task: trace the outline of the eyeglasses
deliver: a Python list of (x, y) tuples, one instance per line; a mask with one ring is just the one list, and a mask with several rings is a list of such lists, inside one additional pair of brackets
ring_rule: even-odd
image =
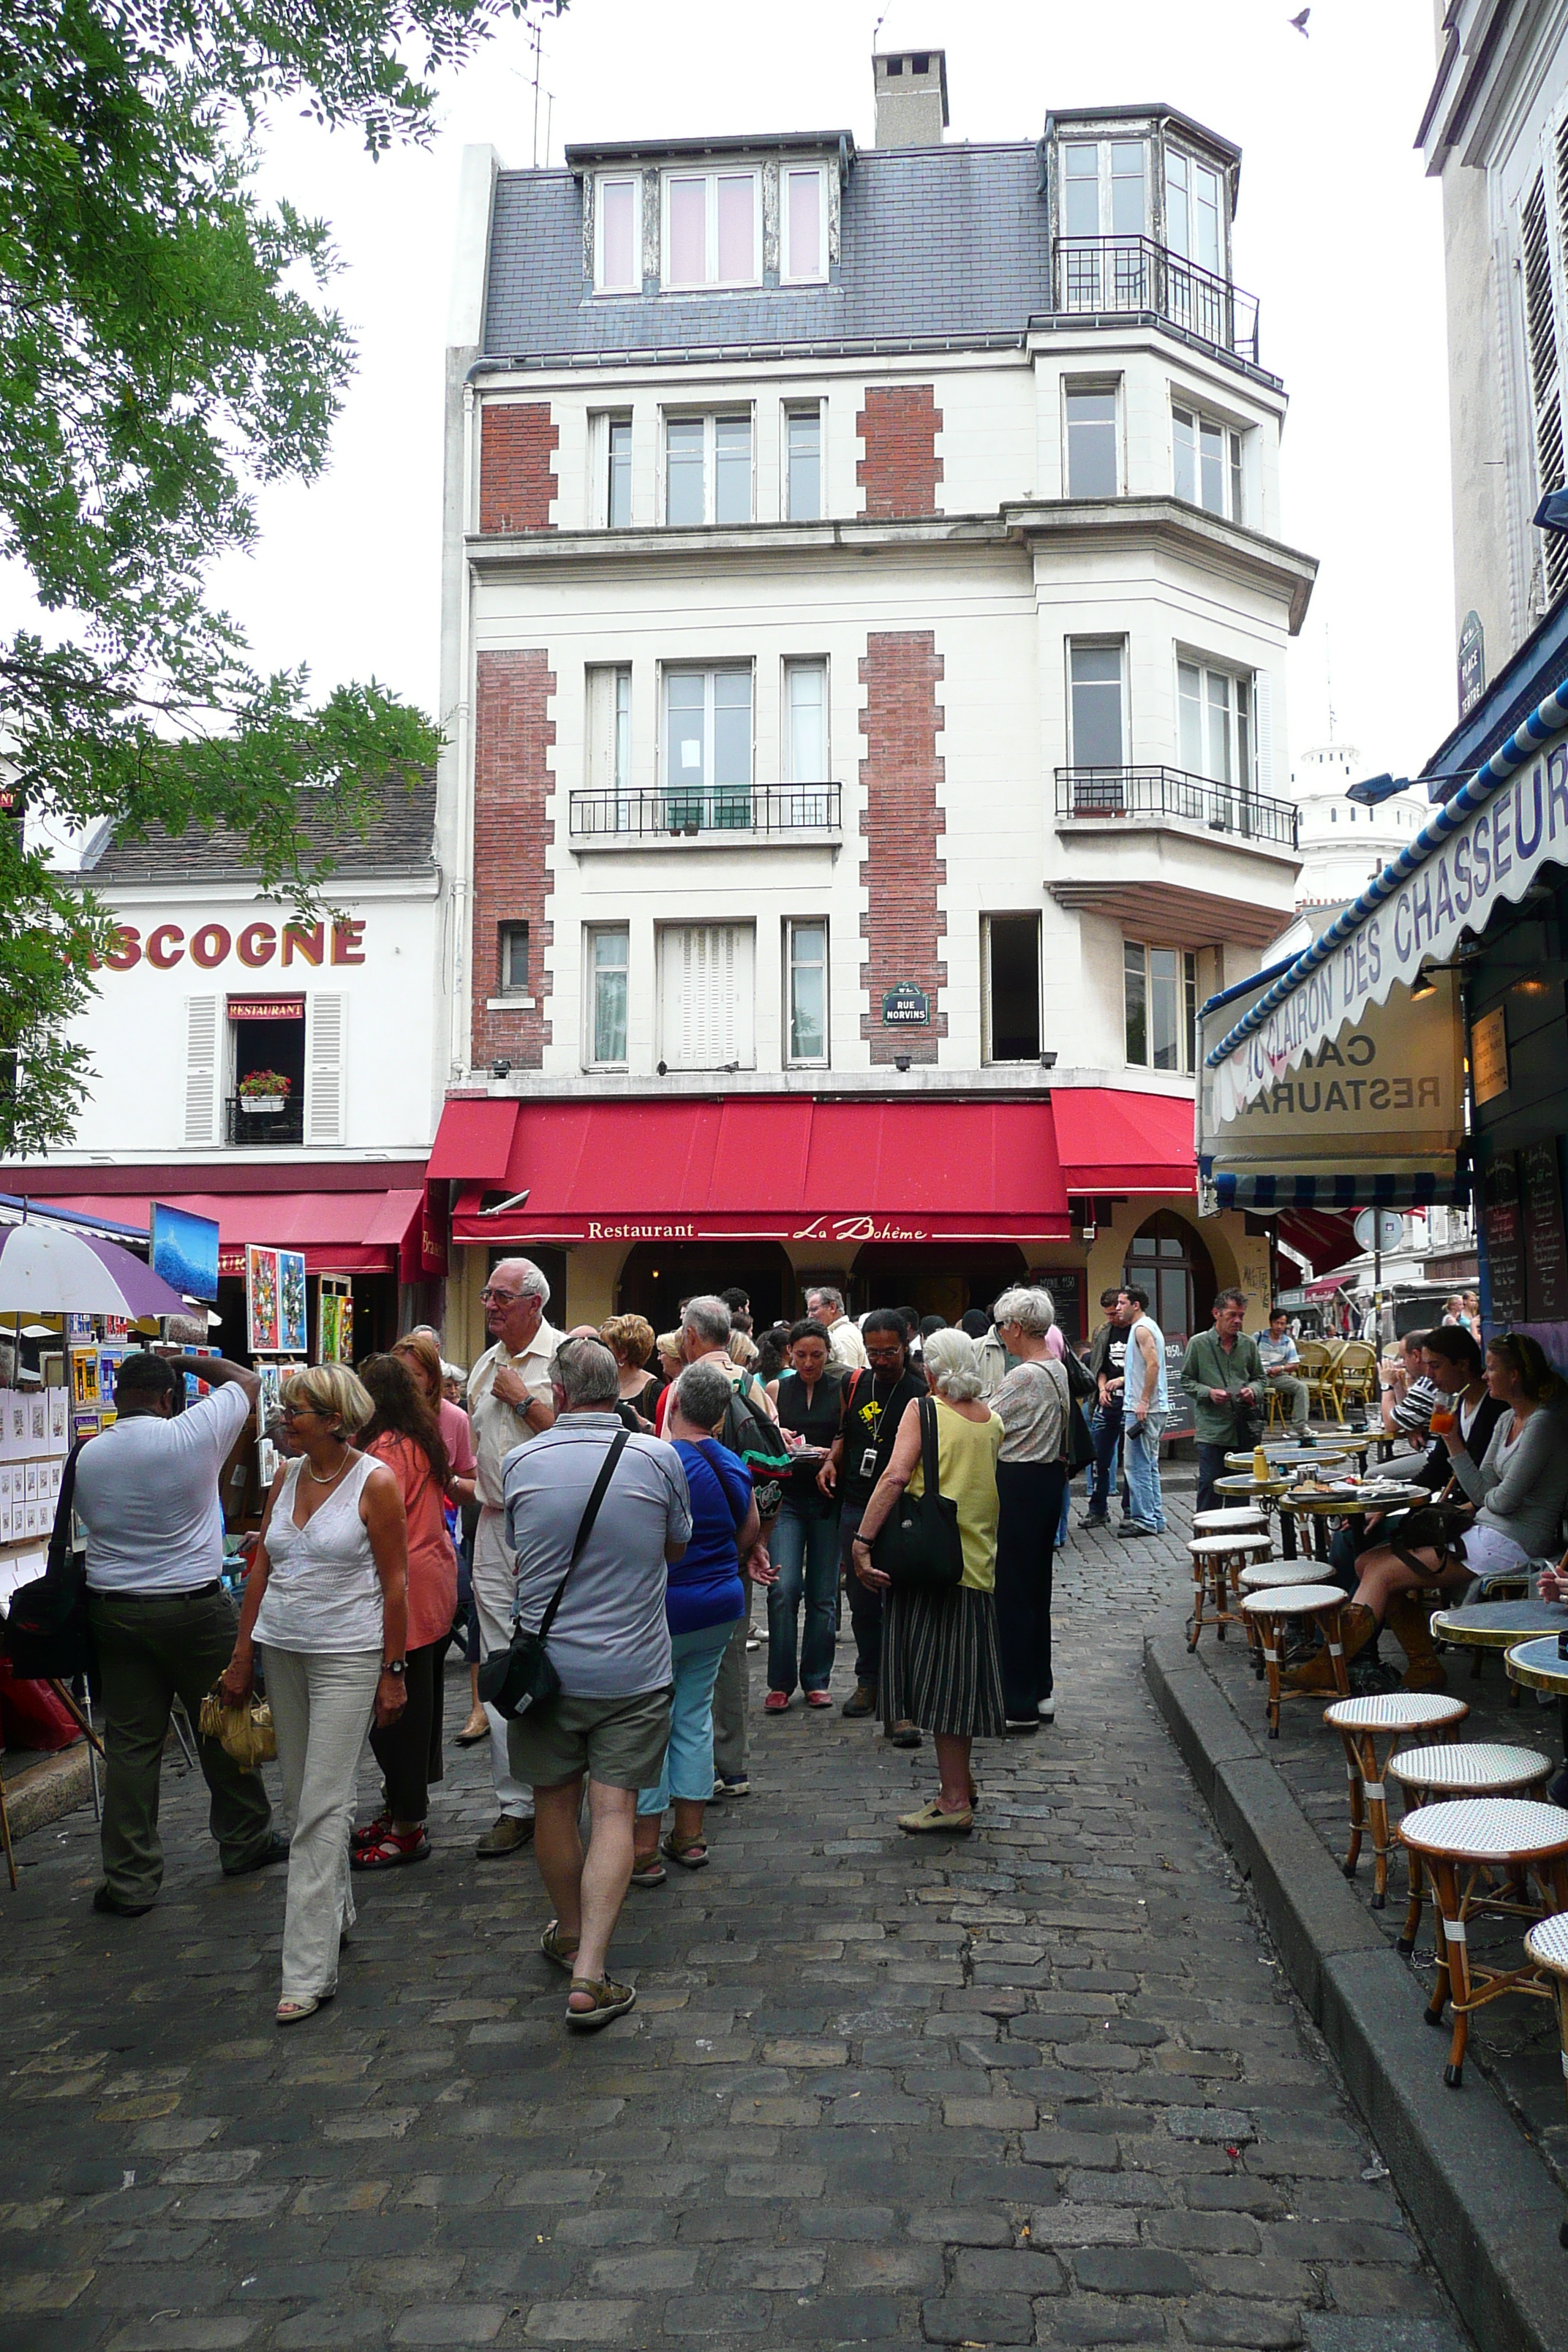
[(481, 1303), (496, 1303), (517, 1300), (524, 1295), (519, 1291), (510, 1290), (490, 1286), (482, 1290), (480, 1296)]
[(303, 1415), (320, 1416), (320, 1409), (307, 1402), (302, 1404), (284, 1403), (279, 1408), (279, 1418), (285, 1422), (291, 1422)]

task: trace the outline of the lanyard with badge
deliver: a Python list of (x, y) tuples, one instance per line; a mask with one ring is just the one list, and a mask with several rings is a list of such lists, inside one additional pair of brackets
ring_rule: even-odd
[[(876, 1422), (871, 1427), (869, 1442), (863, 1449), (860, 1459), (859, 1475), (861, 1478), (875, 1480), (878, 1475), (880, 1430), (893, 1392), (889, 1391), (889, 1398), (878, 1408)], [(874, 1371), (871, 1376), (872, 1381), (871, 1402), (876, 1404), (875, 1376)], [(863, 1421), (866, 1416), (866, 1409), (861, 1407), (860, 1412)], [(895, 1391), (900, 1382), (894, 1381)]]

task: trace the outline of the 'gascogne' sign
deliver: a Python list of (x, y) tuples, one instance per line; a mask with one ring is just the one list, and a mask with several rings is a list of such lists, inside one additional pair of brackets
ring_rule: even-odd
[(1522, 899), (1542, 866), (1568, 855), (1568, 746), (1558, 743), (1500, 787), (1466, 822), (1430, 853), (1391, 898), (1372, 910), (1215, 1070), (1215, 1112), (1221, 1120), (1234, 1119), (1242, 1106), (1277, 1085), (1285, 1071), (1301, 1065), (1345, 1025), (1358, 1024), (1369, 1003), (1384, 1003), (1395, 983), (1411, 984), (1424, 963), (1447, 961), (1465, 930), (1480, 931), (1497, 904)]
[(365, 963), (363, 919), (333, 922), (284, 923), (281, 929), (265, 920), (253, 920), (234, 932), (221, 921), (200, 924), (188, 934), (181, 924), (168, 920), (153, 925), (144, 935), (136, 925), (121, 924), (114, 947), (101, 959), (89, 958), (90, 968), (127, 971), (142, 963), (154, 970), (170, 971), (187, 961), (201, 970), (216, 970), (234, 957), (247, 969), (262, 969), (277, 961), (286, 968), (297, 963), (313, 966), (357, 966)]

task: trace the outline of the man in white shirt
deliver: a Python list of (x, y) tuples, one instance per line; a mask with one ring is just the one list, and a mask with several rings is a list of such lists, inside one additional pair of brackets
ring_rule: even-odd
[(806, 1292), (806, 1310), (808, 1318), (819, 1324), (826, 1334), (833, 1361), (856, 1370), (867, 1368), (867, 1355), (858, 1328), (846, 1314), (843, 1296), (836, 1288), (816, 1286)]
[[(217, 1486), (222, 1465), (242, 1434), (260, 1389), (258, 1374), (217, 1357), (129, 1353), (118, 1369), (115, 1423), (83, 1446), (76, 1464), (73, 1506), (85, 1531), (88, 1607), (102, 1690), (106, 1767), (101, 1823), (104, 1881), (92, 1898), (96, 1912), (137, 1916), (152, 1909), (162, 1884), (163, 1854), (157, 1829), (162, 1759), (175, 1695), (195, 1727), (203, 1699), (232, 1657), (238, 1614), (221, 1584), (224, 1529)], [(273, 1832), (269, 1802), (259, 1773), (243, 1773), (216, 1741), (197, 1737), (197, 1758), (212, 1795), (211, 1822), (226, 1876), (238, 1876), (287, 1857), (287, 1842)], [(210, 1385), (214, 1393), (180, 1412), (187, 1370)]]
[(1298, 1436), (1304, 1435), (1309, 1424), (1310, 1390), (1299, 1371), (1292, 1369), (1300, 1365), (1299, 1350), (1289, 1329), (1288, 1312), (1278, 1306), (1270, 1310), (1267, 1333), (1258, 1335), (1257, 1341), (1259, 1359), (1270, 1387), (1284, 1397), (1288, 1423)]
[[(506, 1647), (510, 1641), (516, 1574), (515, 1556), (506, 1538), (503, 1465), (509, 1454), (553, 1424), (550, 1367), (563, 1337), (543, 1318), (551, 1286), (540, 1269), (523, 1257), (498, 1262), (482, 1294), (491, 1346), (470, 1372), (467, 1395), (476, 1457), (476, 1492), (480, 1509), (473, 1543), (472, 1583), (483, 1655)], [(533, 1805), (531, 1789), (513, 1767), (510, 1752), (510, 1727), (496, 1709), (487, 1706), (499, 1819), (476, 1844), (480, 1858), (502, 1857), (526, 1847), (533, 1834)]]

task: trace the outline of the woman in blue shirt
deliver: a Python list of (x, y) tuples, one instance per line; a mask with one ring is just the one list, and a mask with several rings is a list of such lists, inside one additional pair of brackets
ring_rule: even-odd
[[(664, 1433), (680, 1455), (690, 1495), (693, 1528), (687, 1551), (669, 1566), (667, 1606), (673, 1664), (670, 1735), (659, 1782), (639, 1791), (632, 1883), (653, 1887), (668, 1876), (661, 1854), (686, 1868), (700, 1868), (709, 1859), (702, 1818), (714, 1781), (712, 1696), (722, 1655), (746, 1604), (741, 1563), (759, 1538), (759, 1519), (748, 1470), (711, 1433), (724, 1419), (731, 1395), (730, 1379), (716, 1361), (688, 1365), (671, 1394)], [(660, 1840), (661, 1818), (673, 1800), (674, 1828)]]

